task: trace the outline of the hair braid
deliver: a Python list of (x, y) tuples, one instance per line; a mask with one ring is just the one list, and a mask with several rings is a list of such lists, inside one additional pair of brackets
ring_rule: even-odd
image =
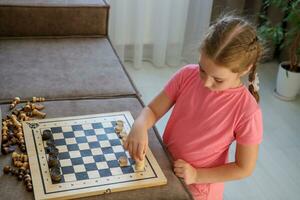
[(248, 78), (249, 83), (248, 89), (252, 95), (253, 95), (257, 102), (259, 102), (259, 95), (258, 91), (255, 90), (254, 85), (253, 86), (256, 76), (256, 64), (258, 59), (259, 59), (261, 52), (260, 48), (259, 48), (257, 40), (259, 39), (256, 36), (251, 43), (249, 45), (249, 52), (252, 53), (254, 51), (256, 54), (255, 61), (250, 71)]

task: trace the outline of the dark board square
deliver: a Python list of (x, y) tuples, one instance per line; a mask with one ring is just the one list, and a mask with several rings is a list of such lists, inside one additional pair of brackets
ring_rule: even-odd
[(72, 165), (76, 165), (83, 164), (83, 161), (81, 157), (79, 158), (71, 158)]
[(101, 134), (103, 135), (98, 135), (96, 136), (98, 141), (101, 141), (108, 140), (107, 135), (105, 134)]
[(103, 128), (102, 124), (100, 123), (92, 123), (93, 130), (94, 129), (99, 129)]
[(121, 169), (124, 175), (125, 174), (134, 173), (134, 169), (130, 166), (125, 166), (127, 167), (121, 167)]
[(67, 145), (67, 147), (68, 151), (72, 151), (79, 150), (79, 148), (77, 144), (69, 144), (71, 145)]
[(66, 145), (66, 143), (64, 139), (58, 139), (54, 141), (56, 146)]
[(92, 156), (92, 154), (91, 150), (80, 150), (81, 156), (84, 157), (88, 156)]
[(74, 131), (78, 131), (83, 130), (82, 125), (72, 125), (72, 130)]
[(104, 155), (97, 155), (93, 156), (93, 157), (96, 163), (97, 162), (101, 162), (105, 161), (105, 159)]
[(110, 133), (114, 133), (115, 131), (113, 127), (107, 127), (109, 128), (104, 128), (106, 134)]
[(76, 139), (75, 137), (76, 141), (78, 144), (83, 143), (87, 143), (87, 141), (86, 137), (76, 137)]
[(98, 170), (100, 177), (105, 177), (112, 176), (112, 175), (109, 169), (100, 169), (102, 170)]
[(113, 153), (113, 151), (112, 147), (106, 147), (102, 148), (102, 150), (103, 154), (106, 154)]
[(95, 135), (95, 131), (91, 129), (89, 130), (84, 130), (84, 132), (86, 136), (90, 136)]
[(136, 164), (135, 163), (135, 162), (132, 158), (128, 158), (130, 165)]
[(113, 146), (121, 145), (121, 143), (119, 139), (112, 139), (114, 140), (109, 140), (109, 141), (112, 147)]
[(60, 127), (52, 127), (51, 130), (52, 133), (61, 133), (62, 132), (62, 128)]
[(79, 180), (84, 180), (88, 179), (88, 175), (87, 172), (82, 172), (78, 173), (75, 173), (76, 179)]
[(110, 160), (112, 161), (107, 161), (107, 165), (110, 167), (108, 168), (119, 167), (119, 162), (116, 160)]
[(85, 167), (87, 171), (89, 171), (98, 170), (97, 165), (94, 163), (90, 163), (88, 164), (84, 164)]
[(118, 152), (116, 153), (115, 154), (115, 155), (118, 160), (121, 156), (126, 157), (127, 157), (126, 153), (124, 152)]
[(64, 153), (59, 153), (58, 157), (59, 157), (60, 160), (67, 159), (71, 158), (70, 157), (69, 152), (62, 152)]
[(74, 173), (74, 170), (72, 166), (69, 166), (65, 167), (61, 167), (62, 173), (65, 174), (69, 174)]
[(88, 143), (90, 148), (96, 148), (100, 147), (100, 146), (99, 142), (90, 142)]
[(65, 138), (74, 138), (75, 137), (74, 132), (70, 131), (71, 132), (64, 132), (63, 134)]

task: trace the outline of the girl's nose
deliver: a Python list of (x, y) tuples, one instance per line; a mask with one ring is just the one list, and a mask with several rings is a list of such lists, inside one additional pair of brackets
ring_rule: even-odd
[(213, 84), (213, 82), (212, 78), (207, 76), (206, 78), (205, 76), (204, 82), (204, 86), (208, 88), (212, 88)]

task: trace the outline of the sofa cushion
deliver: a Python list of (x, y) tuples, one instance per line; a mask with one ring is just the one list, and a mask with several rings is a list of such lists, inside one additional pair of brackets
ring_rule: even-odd
[[(190, 199), (190, 195), (187, 191), (185, 187), (175, 175), (172, 170), (172, 167), (160, 142), (154, 129), (149, 129), (149, 146), (168, 181), (167, 185), (154, 187), (143, 189), (112, 193), (108, 195), (96, 196), (85, 198), (96, 200), (101, 196), (103, 199), (110, 200), (118, 200), (141, 199), (145, 200), (160, 199)], [(113, 99), (84, 100), (62, 101), (52, 101), (42, 103), (46, 107), (44, 111), (47, 113), (47, 118), (73, 116), (82, 115), (97, 114), (111, 112), (125, 111), (129, 110), (135, 119), (143, 107), (141, 104), (136, 98), (115, 98)], [(15, 184), (18, 182), (15, 178), (8, 175), (3, 175), (2, 169), (0, 172), (0, 192), (2, 195), (3, 199), (16, 199), (21, 200), (26, 199), (33, 199), (33, 194), (25, 191), (25, 186), (22, 184)], [(0, 156), (0, 167), (11, 163), (11, 155)], [(2, 113), (4, 117), (8, 112), (8, 105), (1, 105)]]
[(107, 35), (109, 6), (104, 0), (75, 0), (71, 1), (55, 0), (0, 0), (0, 36), (5, 37), (12, 36), (16, 37), (33, 36), (59, 36), (82, 35)]
[(50, 100), (57, 99), (68, 99), (112, 96), (129, 95), (136, 93), (126, 73), (114, 51), (108, 38), (61, 38), (59, 39), (28, 39), (0, 40), (0, 102), (5, 102), (10, 101), (13, 97), (18, 96), (24, 99), (34, 96), (40, 96), (45, 97)]

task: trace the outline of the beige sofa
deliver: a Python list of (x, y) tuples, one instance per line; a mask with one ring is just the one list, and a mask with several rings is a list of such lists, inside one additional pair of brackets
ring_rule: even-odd
[[(13, 97), (20, 96), (22, 100), (27, 100), (33, 96), (41, 96), (47, 99), (45, 103), (47, 118), (93, 114), (129, 110), (135, 118), (144, 106), (136, 89), (113, 48), (107, 35), (108, 29), (109, 6), (105, 1), (97, 0), (77, 0), (71, 1), (55, 0), (51, 1), (23, 0), (0, 0), (0, 101), (0, 105), (3, 117), (9, 113), (8, 106)], [(191, 197), (185, 186), (173, 173), (171, 162), (163, 146), (159, 135), (156, 129), (150, 129), (149, 134), (149, 146), (168, 180), (168, 185), (88, 197), (86, 199), (144, 199), (190, 199)], [(2, 167), (11, 163), (11, 155), (0, 155), (0, 185), (1, 199), (34, 199), (33, 193), (27, 192), (22, 182), (18, 182), (16, 178), (3, 174)]]

